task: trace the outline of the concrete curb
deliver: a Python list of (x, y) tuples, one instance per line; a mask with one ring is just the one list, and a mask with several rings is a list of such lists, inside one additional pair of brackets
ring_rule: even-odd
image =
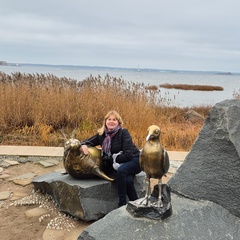
[[(58, 157), (62, 157), (63, 155), (64, 148), (62, 147), (55, 147), (35, 146), (14, 146), (4, 145), (0, 145), (0, 156), (29, 156)], [(188, 153), (189, 152), (179, 151), (168, 151), (169, 156), (170, 160), (183, 161), (187, 155)]]

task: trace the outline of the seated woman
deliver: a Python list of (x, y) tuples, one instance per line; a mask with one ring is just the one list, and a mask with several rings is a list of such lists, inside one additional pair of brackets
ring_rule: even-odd
[(134, 185), (134, 176), (142, 171), (139, 164), (139, 158), (140, 152), (138, 148), (133, 143), (131, 135), (127, 129), (122, 128), (123, 122), (120, 116), (117, 112), (113, 110), (108, 112), (104, 118), (102, 127), (99, 129), (97, 134), (82, 142), (81, 148), (86, 155), (88, 153), (88, 149), (87, 145), (94, 146), (101, 145), (102, 149), (103, 171), (108, 174), (115, 173), (118, 187), (119, 207), (127, 204), (126, 195), (130, 199), (128, 200), (133, 201), (139, 198), (138, 197)]

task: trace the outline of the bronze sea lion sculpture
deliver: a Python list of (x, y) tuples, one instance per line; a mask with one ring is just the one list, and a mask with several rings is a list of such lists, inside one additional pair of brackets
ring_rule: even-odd
[(161, 207), (163, 206), (161, 198), (161, 192), (162, 178), (168, 171), (170, 163), (169, 164), (169, 159), (167, 151), (161, 146), (160, 141), (160, 129), (157, 125), (152, 125), (148, 128), (146, 142), (140, 154), (140, 165), (142, 169), (146, 174), (146, 193), (145, 197), (141, 203), (142, 204), (148, 205), (151, 194), (150, 179), (150, 178), (154, 178), (158, 179), (158, 183), (159, 193), (158, 199), (156, 203), (157, 207)]
[(80, 148), (81, 144), (79, 140), (74, 138), (70, 138), (72, 139), (69, 139), (65, 142), (64, 151), (63, 161), (64, 167), (67, 173), (72, 176), (76, 178), (84, 179), (85, 178), (91, 178), (95, 176), (98, 176), (106, 180), (110, 181), (114, 181), (115, 180), (111, 178), (106, 175), (101, 169), (102, 163), (101, 154), (101, 150), (95, 147), (91, 147), (89, 148), (89, 152), (86, 156)]

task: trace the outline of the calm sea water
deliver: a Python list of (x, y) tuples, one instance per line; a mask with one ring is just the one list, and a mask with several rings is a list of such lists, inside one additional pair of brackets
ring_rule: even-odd
[(186, 107), (208, 105), (212, 106), (221, 101), (234, 98), (234, 92), (240, 93), (240, 73), (227, 74), (219, 72), (200, 72), (159, 70), (147, 69), (128, 69), (101, 67), (91, 67), (69, 66), (35, 65), (24, 64), (16, 66), (12, 65), (4, 66), (0, 66), (0, 71), (10, 74), (14, 72), (29, 73), (41, 73), (46, 74), (48, 73), (56, 75), (58, 77), (64, 77), (75, 79), (80, 81), (87, 78), (91, 75), (96, 76), (100, 75), (103, 77), (107, 74), (114, 77), (121, 77), (127, 81), (143, 83), (146, 85), (158, 85), (166, 83), (173, 84), (182, 84), (205, 85), (220, 86), (225, 89), (222, 91), (190, 91), (171, 89), (167, 89), (161, 88), (160, 91), (161, 97), (165, 98), (169, 105), (181, 107)]

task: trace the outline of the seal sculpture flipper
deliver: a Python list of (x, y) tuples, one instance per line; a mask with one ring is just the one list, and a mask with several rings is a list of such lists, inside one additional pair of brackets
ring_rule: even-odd
[(104, 173), (101, 171), (99, 167), (94, 167), (92, 172), (93, 174), (102, 178), (109, 181), (115, 181), (115, 179), (109, 177)]
[(109, 177), (101, 170), (102, 162), (101, 157), (101, 153), (100, 149), (93, 147), (89, 148), (89, 154), (85, 155), (80, 149), (81, 145), (80, 141), (74, 138), (70, 138), (72, 139), (69, 139), (65, 142), (64, 151), (63, 161), (64, 167), (68, 174), (76, 178), (91, 178), (95, 176), (98, 176), (106, 180), (110, 181), (114, 181), (114, 179)]

